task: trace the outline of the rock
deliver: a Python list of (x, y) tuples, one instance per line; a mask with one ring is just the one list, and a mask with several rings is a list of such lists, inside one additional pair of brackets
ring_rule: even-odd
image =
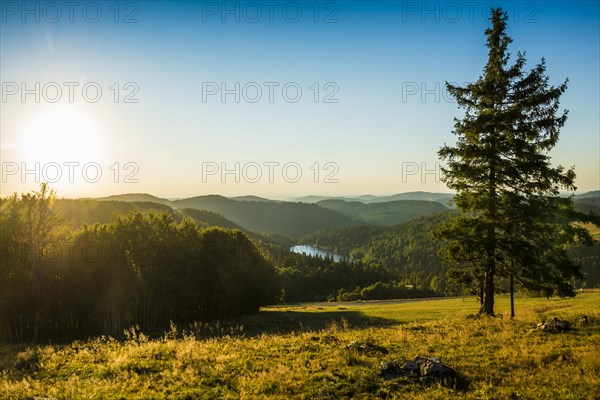
[(416, 362), (410, 361), (408, 361), (402, 365), (402, 369), (411, 375), (416, 375), (416, 376), (420, 375), (419, 366)]
[(403, 369), (398, 362), (394, 361), (389, 361), (387, 362), (381, 362), (379, 366), (379, 375), (385, 379), (392, 379), (401, 376), (403, 373)]
[(423, 377), (431, 377), (440, 378), (443, 374), (446, 368), (442, 364), (438, 359), (432, 358), (419, 357), (418, 356), (419, 360), (415, 359), (415, 362), (418, 362), (420, 374)]
[(570, 325), (569, 321), (559, 319), (559, 318), (554, 317), (540, 324), (538, 324), (538, 328), (545, 331), (550, 332), (561, 332), (566, 331), (570, 329)]
[(402, 377), (436, 382), (446, 387), (457, 389), (465, 389), (468, 385), (468, 381), (462, 377), (453, 369), (447, 366), (443, 365), (440, 359), (421, 356), (417, 356), (413, 361), (409, 361), (402, 364), (396, 361), (381, 362), (379, 366), (379, 376), (385, 379), (394, 379)]

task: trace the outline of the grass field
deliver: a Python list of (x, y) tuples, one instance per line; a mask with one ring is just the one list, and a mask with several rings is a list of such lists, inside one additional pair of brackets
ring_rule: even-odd
[[(505, 318), (467, 318), (478, 310), (474, 299), (447, 299), (430, 301), (317, 304), (265, 308), (258, 314), (219, 324), (198, 324), (193, 327), (174, 327), (161, 337), (150, 339), (132, 329), (125, 341), (102, 338), (62, 345), (28, 346), (3, 346), (0, 352), (0, 397), (10, 399), (26, 399), (36, 396), (63, 399), (130, 399), (300, 398), (519, 399), (598, 399), (600, 395), (600, 290), (583, 292), (573, 299), (517, 298), (517, 320)], [(470, 384), (466, 389), (456, 390), (435, 383), (407, 378), (385, 380), (378, 375), (378, 366), (383, 361), (412, 359), (417, 355), (436, 357), (466, 378)], [(554, 334), (532, 329), (542, 318), (555, 316), (573, 321), (581, 314), (589, 315), (590, 325), (578, 326), (568, 332)], [(345, 348), (353, 340), (372, 345), (373, 351), (359, 352)], [(496, 311), (508, 316), (508, 298), (498, 297)]]

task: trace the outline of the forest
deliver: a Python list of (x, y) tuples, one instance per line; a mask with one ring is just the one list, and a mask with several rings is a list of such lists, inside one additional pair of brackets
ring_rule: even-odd
[[(441, 243), (433, 233), (457, 212), (449, 210), (438, 211), (392, 226), (362, 224), (332, 229), (320, 229), (302, 237), (298, 242), (317, 246), (345, 256), (341, 261), (291, 252), (289, 248), (296, 240), (278, 233), (258, 233), (244, 228), (218, 213), (194, 208), (174, 209), (169, 205), (134, 196), (130, 201), (84, 199), (80, 200), (59, 199), (47, 185), (42, 185), (39, 191), (1, 199), (2, 268), (0, 274), (0, 338), (4, 341), (22, 342), (26, 341), (63, 340), (98, 335), (119, 335), (131, 325), (148, 332), (160, 332), (172, 322), (185, 323), (223, 319), (258, 310), (260, 306), (284, 302), (329, 301), (349, 301), (443, 296), (469, 294), (459, 283), (449, 279), (440, 254)], [(578, 245), (570, 246), (570, 257), (581, 266), (586, 279), (573, 283), (577, 287), (596, 287), (600, 285), (600, 246), (596, 239), (593, 247)], [(586, 211), (597, 211), (597, 198), (587, 197), (575, 203)], [(498, 292), (507, 291), (507, 282), (500, 280)]]
[(62, 340), (95, 335), (118, 335), (133, 325), (150, 332), (167, 326), (170, 321), (189, 321), (221, 318), (257, 311), (259, 306), (276, 302), (279, 295), (277, 275), (273, 266), (243, 232), (215, 227), (201, 227), (191, 219), (182, 219), (179, 223), (169, 213), (137, 210), (124, 214), (115, 214), (111, 222), (86, 225), (76, 230), (70, 229), (63, 215), (52, 208), (56, 198), (45, 184), (39, 192), (2, 199), (2, 265), (0, 281), (0, 335), (4, 341), (29, 341)]

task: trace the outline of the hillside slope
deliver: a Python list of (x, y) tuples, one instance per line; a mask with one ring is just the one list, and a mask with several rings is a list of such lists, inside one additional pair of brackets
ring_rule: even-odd
[(179, 208), (188, 208), (203, 209), (221, 214), (230, 220), (246, 229), (262, 233), (272, 232), (296, 238), (320, 229), (342, 227), (357, 224), (351, 218), (331, 210), (320, 207), (315, 204), (285, 202), (243, 201), (238, 201), (215, 195), (208, 195), (174, 201), (174, 205)]
[(365, 204), (358, 202), (350, 202), (342, 200), (325, 200), (317, 203), (320, 206), (335, 211), (364, 223), (385, 226), (390, 226), (405, 222), (411, 219), (441, 211), (447, 210), (447, 207), (440, 203), (435, 201), (413, 200), (399, 200), (387, 202), (373, 203)]

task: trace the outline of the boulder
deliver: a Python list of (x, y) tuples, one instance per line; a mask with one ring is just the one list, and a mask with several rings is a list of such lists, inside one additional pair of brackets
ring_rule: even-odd
[(385, 379), (396, 379), (402, 377), (436, 382), (444, 386), (462, 390), (468, 386), (466, 379), (460, 377), (458, 373), (453, 369), (447, 366), (443, 365), (439, 359), (435, 358), (420, 356), (416, 356), (413, 361), (409, 361), (402, 364), (396, 361), (392, 361), (382, 362), (379, 366), (379, 376)]
[(393, 379), (402, 375), (403, 375), (403, 369), (398, 362), (394, 361), (388, 361), (386, 362), (381, 362), (379, 366), (379, 375), (385, 379)]
[(564, 320), (554, 317), (538, 325), (538, 328), (544, 331), (551, 332), (562, 332), (570, 330), (570, 325), (569, 321)]

